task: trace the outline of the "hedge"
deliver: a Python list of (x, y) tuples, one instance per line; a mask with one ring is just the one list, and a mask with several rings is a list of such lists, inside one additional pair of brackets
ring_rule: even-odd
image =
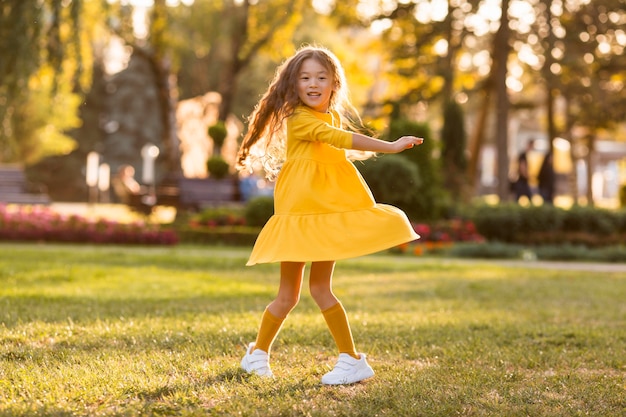
[(593, 247), (626, 244), (626, 210), (611, 210), (598, 208), (577, 206), (567, 209), (546, 205), (525, 207), (515, 204), (504, 204), (495, 206), (483, 205), (475, 208), (470, 212), (470, 216), (480, 234), (489, 241), (495, 241), (528, 245), (545, 244), (575, 244)]

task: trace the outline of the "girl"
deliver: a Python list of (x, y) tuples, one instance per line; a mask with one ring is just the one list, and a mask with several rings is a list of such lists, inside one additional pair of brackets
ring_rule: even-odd
[(276, 298), (265, 308), (255, 343), (249, 344), (240, 366), (247, 372), (269, 377), (273, 375), (269, 363), (270, 349), (285, 319), (299, 301), (306, 261), (311, 263), (309, 281), (310, 292), (321, 311), (339, 351), (339, 358), (333, 370), (322, 377), (322, 384), (351, 384), (373, 376), (374, 372), (367, 362), (365, 354), (356, 351), (346, 312), (332, 290), (332, 278), (335, 260), (359, 256), (383, 250), (419, 238), (403, 212), (395, 207), (376, 203), (367, 185), (347, 156), (349, 150), (388, 153), (397, 153), (422, 143), (424, 139), (406, 135), (393, 142), (387, 142), (343, 129), (354, 129), (347, 116), (347, 110), (354, 110), (349, 101), (344, 71), (337, 58), (328, 50), (318, 47), (303, 47), (279, 68), (273, 81), (252, 114), (250, 124), (238, 154), (238, 169), (249, 168), (257, 161), (261, 161), (269, 173), (280, 171), (275, 186), (275, 212), (259, 235), (247, 264), (280, 262), (280, 284)]

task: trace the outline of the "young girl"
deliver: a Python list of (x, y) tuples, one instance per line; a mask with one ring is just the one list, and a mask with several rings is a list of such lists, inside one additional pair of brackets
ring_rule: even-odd
[(238, 155), (239, 169), (249, 168), (257, 160), (263, 161), (267, 172), (279, 171), (275, 187), (275, 212), (258, 236), (247, 265), (280, 261), (280, 284), (276, 298), (269, 304), (263, 313), (256, 341), (249, 344), (240, 366), (247, 372), (269, 377), (273, 375), (269, 363), (270, 349), (285, 319), (299, 300), (306, 262), (311, 262), (309, 278), (310, 292), (321, 311), (339, 351), (339, 358), (333, 370), (322, 377), (322, 384), (351, 384), (373, 376), (374, 372), (367, 362), (365, 354), (356, 351), (345, 309), (332, 291), (332, 278), (335, 260), (359, 256), (383, 250), (419, 238), (403, 212), (395, 207), (376, 203), (367, 185), (347, 156), (348, 150), (387, 153), (397, 153), (422, 143), (424, 139), (406, 135), (393, 142), (387, 142), (343, 129), (354, 129), (347, 116), (347, 111), (353, 109), (349, 102), (344, 71), (337, 58), (328, 50), (318, 47), (304, 47), (281, 66), (269, 88), (251, 115), (251, 121)]

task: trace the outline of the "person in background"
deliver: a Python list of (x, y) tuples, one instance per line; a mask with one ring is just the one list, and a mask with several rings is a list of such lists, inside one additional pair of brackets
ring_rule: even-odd
[(548, 151), (544, 158), (538, 174), (538, 184), (539, 192), (545, 204), (553, 204), (554, 193), (555, 189), (555, 175), (553, 163), (553, 154), (552, 150), (548, 150)]
[(534, 148), (534, 139), (530, 139), (527, 143), (525, 150), (518, 155), (518, 177), (514, 187), (516, 200), (518, 203), (522, 196), (526, 196), (532, 205), (532, 192), (529, 180), (530, 179), (529, 174), (528, 155)]
[(116, 195), (117, 195), (121, 202), (125, 204), (131, 204), (135, 201), (139, 201), (145, 195), (146, 191), (134, 178), (135, 170), (132, 165), (121, 165), (112, 181), (112, 185)]

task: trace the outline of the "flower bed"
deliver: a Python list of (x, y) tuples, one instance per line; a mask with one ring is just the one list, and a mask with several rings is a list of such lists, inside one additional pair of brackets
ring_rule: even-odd
[(413, 224), (414, 230), (420, 235), (420, 239), (416, 241), (398, 246), (392, 251), (413, 254), (418, 256), (428, 253), (434, 254), (443, 252), (458, 242), (484, 242), (485, 240), (477, 231), (473, 222), (459, 219), (452, 219), (431, 224), (417, 223)]
[(174, 230), (164, 229), (157, 225), (142, 222), (122, 223), (104, 219), (93, 221), (77, 215), (66, 216), (55, 212), (46, 207), (36, 206), (21, 206), (11, 210), (6, 206), (0, 204), (0, 241), (28, 241), (51, 242), (138, 244), (148, 244), (171, 245), (178, 243), (178, 236)]

